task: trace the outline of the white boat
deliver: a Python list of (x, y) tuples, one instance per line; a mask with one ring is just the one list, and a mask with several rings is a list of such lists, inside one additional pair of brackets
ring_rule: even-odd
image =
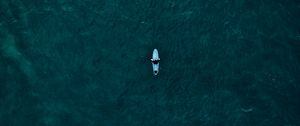
[(153, 73), (154, 75), (158, 75), (159, 71), (159, 63), (160, 59), (159, 56), (158, 51), (159, 50), (155, 49), (153, 51), (151, 62), (152, 60)]

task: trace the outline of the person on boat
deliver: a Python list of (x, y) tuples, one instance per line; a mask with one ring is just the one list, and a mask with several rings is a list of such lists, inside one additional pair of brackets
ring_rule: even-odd
[(151, 59), (152, 63), (154, 64), (158, 64), (160, 60), (161, 59)]

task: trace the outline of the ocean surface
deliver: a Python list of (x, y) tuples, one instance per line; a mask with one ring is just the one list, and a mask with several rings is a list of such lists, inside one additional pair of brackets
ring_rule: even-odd
[[(300, 126), (300, 1), (296, 0), (0, 0), (0, 126)], [(154, 76), (150, 59), (154, 48), (158, 49), (160, 56), (160, 71), (158, 76)]]

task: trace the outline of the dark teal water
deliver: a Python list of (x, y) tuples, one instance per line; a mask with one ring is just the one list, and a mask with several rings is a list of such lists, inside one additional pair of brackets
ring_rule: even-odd
[[(0, 126), (300, 126), (300, 120), (300, 28), (300, 2), (295, 0), (185, 0), (41, 0), (0, 0)], [(161, 59), (159, 76), (153, 77), (150, 58), (154, 48), (158, 48)]]

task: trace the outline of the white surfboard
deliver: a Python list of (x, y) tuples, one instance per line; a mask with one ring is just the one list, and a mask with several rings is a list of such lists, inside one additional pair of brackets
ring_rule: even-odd
[(151, 62), (152, 60), (153, 73), (154, 75), (158, 75), (159, 71), (159, 63), (160, 59), (159, 56), (158, 51), (159, 50), (155, 49), (153, 51)]

